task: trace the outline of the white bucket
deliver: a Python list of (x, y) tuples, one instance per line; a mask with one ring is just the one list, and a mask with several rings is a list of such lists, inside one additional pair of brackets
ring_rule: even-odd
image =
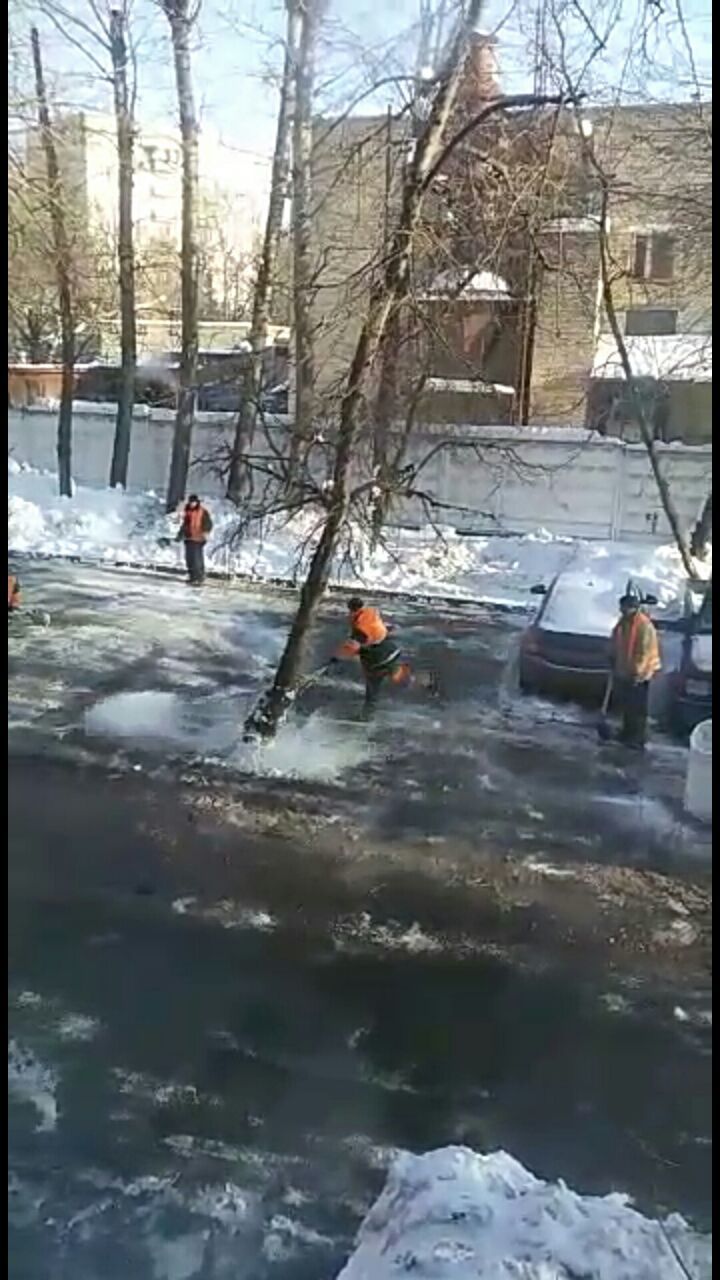
[(684, 803), (687, 811), (701, 821), (712, 823), (712, 719), (699, 723), (691, 733)]

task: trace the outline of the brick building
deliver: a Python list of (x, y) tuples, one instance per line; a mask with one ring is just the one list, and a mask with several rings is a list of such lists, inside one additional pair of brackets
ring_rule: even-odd
[[(602, 300), (599, 248), (599, 183), (587, 153), (590, 145), (608, 184), (608, 245), (615, 302), (638, 383), (659, 438), (711, 439), (711, 107), (695, 102), (586, 111), (580, 121), (572, 111), (493, 116), (456, 151), (429, 193), (416, 259), (411, 321), (405, 319), (396, 335), (395, 394), (402, 399), (419, 367), (428, 373), (420, 411), (427, 421), (586, 424), (613, 434), (632, 435), (626, 390)], [(413, 121), (375, 116), (317, 123), (314, 168), (314, 231), (319, 271), (314, 307), (321, 392), (330, 400), (347, 368), (364, 313), (368, 291), (397, 211), (401, 177), (413, 136)], [(478, 35), (471, 50), (457, 113), (458, 123), (499, 92), (493, 43)]]

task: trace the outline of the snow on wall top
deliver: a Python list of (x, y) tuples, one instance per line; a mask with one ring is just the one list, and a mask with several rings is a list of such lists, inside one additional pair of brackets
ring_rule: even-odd
[(711, 1239), (696, 1233), (676, 1214), (661, 1222), (642, 1216), (622, 1194), (594, 1197), (578, 1195), (563, 1184), (541, 1181), (504, 1151), (482, 1156), (465, 1147), (451, 1146), (417, 1156), (405, 1153), (396, 1158), (382, 1193), (360, 1227), (356, 1250), (337, 1280), (398, 1280), (404, 1276), (435, 1280), (559, 1280), (572, 1275), (593, 1280), (677, 1280), (682, 1273), (703, 1280), (711, 1276)]

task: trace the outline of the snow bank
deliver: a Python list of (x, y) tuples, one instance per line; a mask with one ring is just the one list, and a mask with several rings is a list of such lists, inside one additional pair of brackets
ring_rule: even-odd
[[(556, 628), (564, 630), (567, 613), (572, 612), (575, 624), (591, 607), (590, 596), (601, 596), (594, 611), (595, 626), (606, 635), (616, 615), (616, 600), (630, 575), (664, 601), (677, 596), (684, 573), (674, 548), (574, 540), (542, 530), (523, 536), (460, 537), (453, 529), (391, 530), (386, 545), (372, 553), (360, 536), (353, 536), (336, 565), (332, 580), (335, 585), (528, 607), (530, 587), (541, 581), (547, 584), (560, 571), (570, 566), (580, 575), (564, 604), (558, 596)], [(8, 543), (10, 551), (79, 558), (98, 562), (180, 567), (183, 550), (173, 542), (179, 526), (179, 515), (166, 516), (160, 498), (153, 493), (136, 494), (77, 486), (71, 500), (57, 496), (55, 475), (39, 472), (8, 459)], [(263, 581), (296, 582), (317, 534), (318, 514), (306, 513), (289, 521), (271, 520), (237, 546), (231, 545), (238, 514), (231, 504), (219, 500), (210, 503), (215, 527), (206, 551), (209, 569)], [(578, 584), (588, 601), (579, 611)]]
[(426, 1280), (561, 1280), (572, 1275), (590, 1280), (677, 1280), (682, 1273), (699, 1280), (709, 1280), (711, 1273), (711, 1240), (696, 1233), (676, 1214), (661, 1222), (646, 1218), (631, 1207), (626, 1196), (614, 1193), (603, 1198), (577, 1195), (561, 1183), (542, 1182), (504, 1151), (485, 1156), (454, 1145), (419, 1156), (403, 1154), (396, 1159), (384, 1189), (359, 1230), (357, 1249), (337, 1280), (395, 1280), (404, 1275), (422, 1276)]

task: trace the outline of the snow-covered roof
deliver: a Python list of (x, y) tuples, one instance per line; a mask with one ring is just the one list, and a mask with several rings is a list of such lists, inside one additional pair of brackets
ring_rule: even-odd
[[(675, 335), (626, 336), (625, 341), (633, 372), (636, 377), (646, 377), (669, 381), (712, 382), (712, 336), (708, 334), (679, 334)], [(602, 379), (622, 379), (624, 375), (614, 338), (608, 334), (601, 334), (598, 340), (593, 362), (592, 377)]]
[(466, 300), (508, 300), (511, 296), (507, 282), (501, 277), (489, 271), (481, 271), (476, 273), (465, 282), (461, 289), (460, 286), (463, 278), (462, 273), (455, 271), (444, 271), (438, 273), (430, 284), (427, 291), (421, 295), (424, 300), (443, 300), (456, 297)]

